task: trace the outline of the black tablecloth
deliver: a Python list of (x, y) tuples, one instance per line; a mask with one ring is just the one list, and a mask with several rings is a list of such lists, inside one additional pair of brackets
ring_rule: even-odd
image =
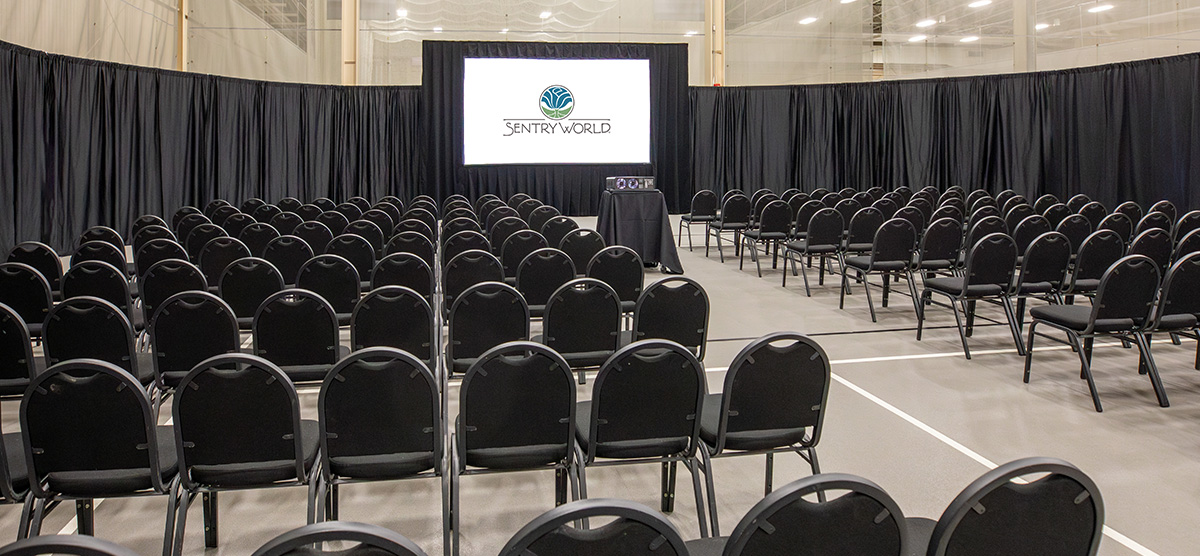
[(654, 189), (641, 190), (603, 191), (600, 202), (597, 230), (609, 245), (624, 245), (636, 251), (644, 262), (661, 264), (664, 272), (679, 274), (683, 272), (674, 241), (665, 200), (661, 191)]

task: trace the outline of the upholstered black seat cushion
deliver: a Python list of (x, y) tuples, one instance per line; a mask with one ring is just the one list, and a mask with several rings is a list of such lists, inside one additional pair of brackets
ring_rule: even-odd
[[(805, 437), (806, 429), (802, 428), (777, 429), (727, 432), (725, 450), (748, 451), (770, 449), (788, 446), (799, 442)], [(702, 411), (700, 436), (701, 440), (710, 446), (715, 447), (719, 429), (721, 405), (721, 394), (708, 394), (705, 398)]]
[[(264, 485), (296, 479), (296, 465), (293, 459), (271, 461), (191, 466), (190, 470), (193, 481), (207, 486), (231, 488)], [(320, 438), (318, 421), (300, 420), (300, 432), (305, 474), (309, 472), (315, 463)]]
[(748, 222), (727, 222), (720, 220), (713, 220), (708, 223), (710, 227), (722, 230), (740, 230), (744, 229), (748, 226)]
[[(131, 493), (151, 489), (153, 485), (149, 468), (136, 468), (132, 469), (117, 469), (53, 472), (46, 475), (47, 490), (75, 497), (97, 498)], [(173, 427), (160, 425), (157, 429), (157, 445), (162, 483), (166, 485), (177, 472), (177, 461)], [(5, 435), (6, 449), (12, 450), (8, 444), (8, 435)]]
[(689, 540), (685, 542), (689, 556), (723, 556), (724, 548), (730, 537), (711, 537)]
[(1157, 330), (1186, 330), (1196, 328), (1200, 323), (1195, 315), (1189, 314), (1178, 314), (1174, 315), (1164, 315), (1161, 319), (1157, 326)]
[(969, 297), (975, 297), (994, 296), (999, 295), (1003, 292), (1003, 288), (999, 285), (993, 284), (976, 284), (967, 287), (965, 293), (963, 290), (965, 282), (965, 278), (961, 277), (942, 277), (929, 279), (924, 282), (927, 289), (953, 296), (965, 295)]
[[(689, 439), (685, 437), (671, 437), (665, 438), (634, 439), (621, 441), (612, 441), (604, 442), (595, 455), (599, 457), (610, 458), (631, 458), (667, 456), (680, 453), (687, 449)], [(590, 428), (590, 421), (592, 409), (592, 401), (586, 401), (577, 403), (576, 416), (576, 438), (585, 453), (590, 453), (591, 449)]]
[(745, 236), (754, 240), (763, 240), (767, 241), (772, 240), (782, 240), (787, 239), (787, 232), (763, 232), (759, 230), (749, 230), (744, 233)]
[(381, 454), (354, 456), (342, 456), (330, 458), (331, 469), (334, 475), (346, 478), (372, 478), (376, 479), (393, 478), (400, 478), (415, 475), (434, 468), (435, 463), (433, 454), (428, 452), (416, 453)]
[[(1031, 316), (1036, 319), (1075, 331), (1081, 332), (1087, 329), (1092, 310), (1091, 306), (1069, 305), (1051, 305), (1035, 307), (1031, 311)], [(1132, 330), (1137, 324), (1134, 319), (1098, 319), (1093, 329), (1098, 332), (1114, 332)]]
[(694, 215), (689, 213), (681, 216), (681, 219), (688, 222), (706, 222), (710, 221), (715, 220), (716, 216), (714, 215)]
[(838, 251), (839, 246), (835, 244), (815, 245), (808, 246), (807, 239), (802, 241), (792, 241), (787, 244), (788, 249), (795, 251), (817, 254), (823, 254), (834, 253)]
[(491, 469), (524, 469), (550, 465), (564, 459), (568, 455), (565, 446), (556, 444), (509, 447), (468, 449), (465, 458), (466, 465)]
[(909, 265), (904, 261), (887, 261), (875, 263), (872, 268), (872, 256), (855, 256), (848, 257), (845, 261), (847, 266), (855, 269), (864, 270), (872, 269), (876, 271), (894, 272), (903, 270)]

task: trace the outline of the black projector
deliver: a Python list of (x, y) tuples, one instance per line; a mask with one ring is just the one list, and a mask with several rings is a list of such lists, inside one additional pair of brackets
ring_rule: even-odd
[(606, 189), (612, 191), (640, 189), (655, 189), (655, 176), (616, 176), (606, 178)]

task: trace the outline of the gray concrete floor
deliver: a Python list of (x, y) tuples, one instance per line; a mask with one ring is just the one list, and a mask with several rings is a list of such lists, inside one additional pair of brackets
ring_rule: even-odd
[[(819, 454), (823, 471), (852, 473), (871, 479), (891, 494), (907, 516), (937, 518), (958, 492), (993, 465), (1028, 456), (1055, 456), (1076, 464), (1098, 483), (1105, 503), (1107, 528), (1100, 555), (1196, 555), (1200, 530), (1185, 525), (1200, 511), (1200, 374), (1193, 369), (1196, 342), (1186, 340), (1178, 347), (1163, 339), (1155, 342), (1156, 357), (1173, 406), (1159, 408), (1148, 380), (1136, 373), (1137, 353), (1110, 344), (1097, 348), (1094, 368), (1105, 412), (1094, 412), (1075, 354), (1050, 340), (1039, 341), (1030, 385), (1021, 382), (1023, 360), (1016, 353), (1007, 327), (987, 324), (1004, 318), (1000, 309), (983, 305), (972, 342), (973, 360), (964, 359), (949, 308), (931, 308), (924, 340), (915, 341), (915, 318), (909, 298), (895, 294), (888, 308), (877, 307), (878, 322), (872, 324), (861, 287), (856, 286), (839, 311), (836, 281), (818, 287), (812, 274), (812, 297), (806, 297), (799, 276), (780, 287), (781, 270), (765, 267), (759, 279), (749, 258), (741, 271), (727, 243), (725, 264), (703, 254), (703, 230), (693, 228), (697, 249), (689, 253), (686, 237), (680, 255), (687, 275), (703, 284), (712, 301), (706, 361), (710, 391), (720, 391), (726, 366), (749, 340), (770, 332), (788, 330), (814, 335), (832, 359), (834, 376)], [(462, 554), (494, 555), (522, 525), (553, 506), (554, 478), (550, 471), (463, 477), (462, 482)], [(306, 491), (301, 487), (221, 494), (221, 547), (205, 551), (201, 513), (196, 504), (190, 512), (184, 554), (245, 555), (277, 534), (304, 524)], [(349, 485), (342, 489), (341, 519), (378, 524), (402, 532), (432, 554), (442, 553), (440, 485), (435, 479)], [(166, 506), (165, 497), (104, 500), (96, 509), (96, 533), (146, 554), (159, 553)], [(726, 535), (763, 493), (763, 457), (722, 458), (714, 464), (720, 520)], [(657, 508), (660, 470), (658, 464), (588, 469), (590, 497), (623, 497)], [(676, 511), (669, 517), (687, 539), (699, 535), (687, 472), (680, 468)], [(809, 475), (806, 462), (782, 454), (776, 458), (775, 486)], [(51, 513), (43, 532), (75, 531), (70, 506)], [(20, 507), (0, 506), (0, 530), (15, 534)], [(4, 431), (17, 430), (17, 403), (7, 402), (0, 409)], [(305, 417), (315, 418), (316, 389), (306, 387), (300, 392)], [(456, 413), (457, 384), (452, 382), (450, 414)], [(579, 399), (589, 398), (592, 380), (579, 388)], [(647, 283), (663, 276), (648, 270)]]

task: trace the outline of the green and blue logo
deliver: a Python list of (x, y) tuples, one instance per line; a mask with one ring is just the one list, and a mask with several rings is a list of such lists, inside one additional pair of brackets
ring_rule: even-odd
[(574, 107), (574, 97), (570, 90), (563, 86), (559, 85), (553, 85), (548, 87), (541, 93), (540, 100), (540, 109), (545, 116), (553, 120), (560, 120), (565, 118), (570, 115)]

